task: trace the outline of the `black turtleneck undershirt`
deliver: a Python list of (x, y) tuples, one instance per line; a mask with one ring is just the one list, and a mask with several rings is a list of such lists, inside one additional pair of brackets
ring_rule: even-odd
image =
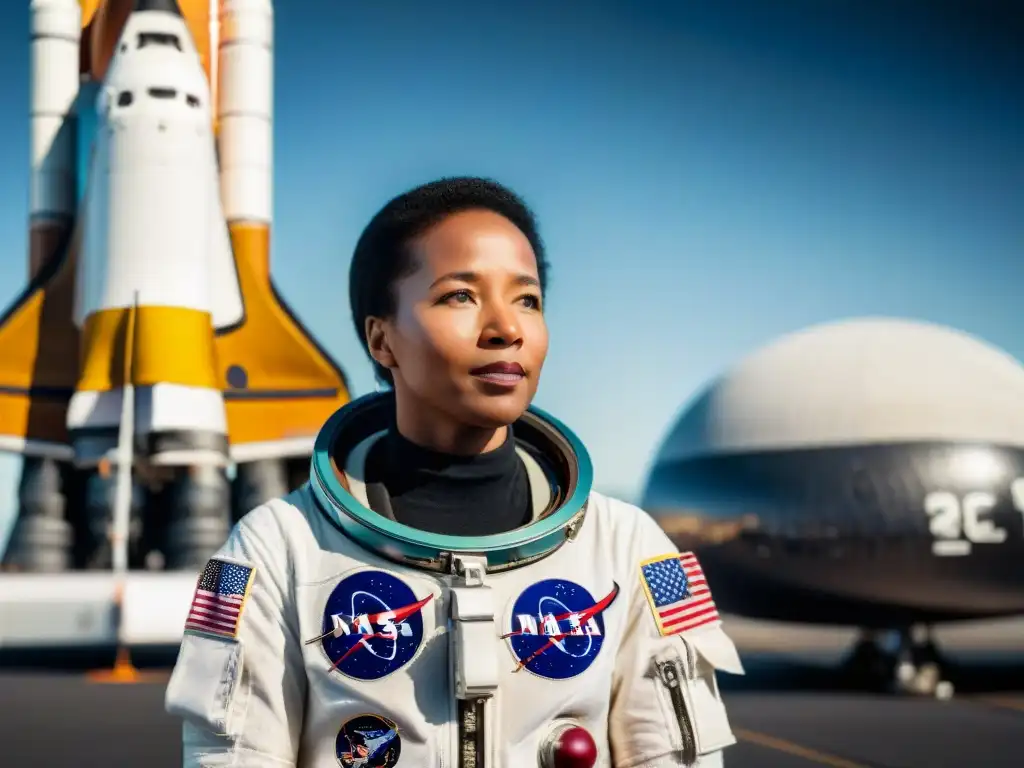
[(446, 535), (477, 536), (505, 532), (527, 524), (532, 516), (530, 486), (525, 466), (516, 451), (511, 427), (504, 443), (495, 450), (472, 456), (458, 456), (441, 453), (413, 444), (392, 427), (369, 451), (364, 472), (367, 483), (381, 483), (387, 489), (396, 521), (424, 531)]

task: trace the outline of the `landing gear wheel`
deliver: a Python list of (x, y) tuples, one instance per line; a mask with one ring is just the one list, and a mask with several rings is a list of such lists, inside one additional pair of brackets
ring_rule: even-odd
[(943, 678), (944, 666), (942, 657), (933, 639), (930, 626), (916, 625), (900, 633), (900, 641), (893, 683), (893, 687), (898, 693), (949, 699), (954, 691), (952, 684)]
[(944, 662), (927, 626), (917, 625), (911, 628), (887, 633), (865, 632), (855, 646), (845, 665), (846, 674), (858, 685), (866, 685), (874, 690), (886, 690), (897, 694), (934, 697), (944, 700), (951, 698), (954, 692), (953, 684), (944, 678)]
[(885, 691), (892, 674), (893, 659), (882, 646), (881, 639), (875, 632), (865, 631), (855, 645), (843, 666), (843, 676), (853, 686), (880, 692)]

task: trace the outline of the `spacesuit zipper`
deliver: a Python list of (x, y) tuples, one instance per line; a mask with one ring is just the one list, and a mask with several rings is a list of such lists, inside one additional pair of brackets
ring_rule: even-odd
[(682, 740), (682, 760), (684, 765), (693, 765), (697, 758), (696, 742), (693, 725), (684, 700), (681, 687), (682, 667), (679, 661), (658, 661), (657, 668), (661, 680), (668, 690), (672, 705), (681, 734)]
[(487, 768), (484, 754), (485, 748), (484, 698), (474, 700), (459, 700), (458, 705), (458, 741), (459, 747), (458, 768)]

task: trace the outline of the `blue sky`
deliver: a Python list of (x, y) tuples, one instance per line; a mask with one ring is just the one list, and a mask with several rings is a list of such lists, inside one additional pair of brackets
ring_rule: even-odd
[[(315, 334), (346, 368), (359, 395), (372, 389), (372, 375), (347, 315), (347, 266), (358, 232), (379, 206), (403, 189), (445, 174), (489, 175), (516, 188), (537, 210), (553, 266), (547, 309), (553, 342), (537, 401), (576, 429), (593, 453), (600, 487), (630, 498), (639, 492), (652, 454), (678, 412), (704, 383), (771, 338), (819, 322), (863, 314), (911, 317), (956, 326), (1024, 358), (1019, 298), (1024, 280), (1024, 94), (1018, 82), (1024, 59), (1009, 20), (991, 22), (930, 3), (781, 2), (657, 3), (516, 2), (514, 12), (467, 2), (344, 3), (310, 0), (276, 9), (275, 218), (272, 267), (278, 285)], [(19, 292), (26, 274), (28, 47), (27, 3), (2, 13), (0, 63), (9, 74), (0, 84), (0, 154), (0, 239), (9, 247), (0, 262), (0, 302)], [(18, 462), (0, 459), (0, 536), (13, 511)]]

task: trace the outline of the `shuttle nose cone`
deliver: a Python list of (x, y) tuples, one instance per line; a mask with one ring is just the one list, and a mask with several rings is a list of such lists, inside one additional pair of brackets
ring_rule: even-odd
[(182, 13), (176, 0), (136, 0), (133, 10), (134, 12), (149, 11), (160, 11), (170, 13), (181, 17)]

